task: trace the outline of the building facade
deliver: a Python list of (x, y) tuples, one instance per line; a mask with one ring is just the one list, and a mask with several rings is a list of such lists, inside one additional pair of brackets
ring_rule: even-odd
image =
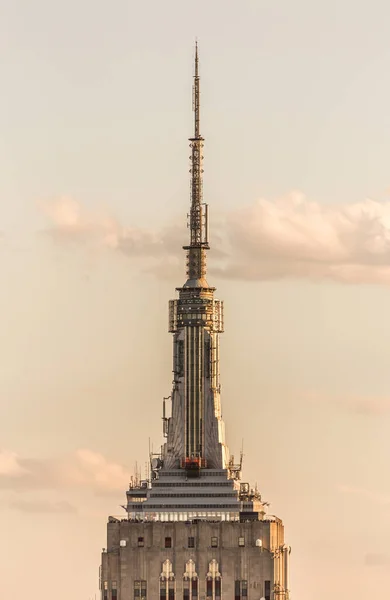
[(215, 298), (215, 288), (209, 285), (206, 278), (206, 259), (208, 247), (208, 206), (204, 203), (202, 186), (203, 138), (200, 133), (200, 88), (198, 50), (196, 46), (193, 98), (194, 120), (194, 136), (190, 138), (191, 154), (191, 203), (189, 217), (190, 240), (185, 247), (187, 258), (187, 279), (182, 287), (177, 288), (178, 297), (169, 303), (169, 329), (173, 336), (173, 387), (170, 397), (163, 400), (163, 430), (164, 442), (159, 453), (150, 455), (150, 476), (147, 480), (133, 479), (126, 494), (126, 519), (109, 517), (107, 529), (107, 545), (102, 554), (100, 583), (103, 600), (289, 600), (289, 547), (285, 544), (283, 521), (266, 513), (267, 503), (263, 502), (260, 493), (241, 480), (242, 455), (236, 462), (226, 446), (220, 395), (219, 336), (223, 331), (223, 302)]

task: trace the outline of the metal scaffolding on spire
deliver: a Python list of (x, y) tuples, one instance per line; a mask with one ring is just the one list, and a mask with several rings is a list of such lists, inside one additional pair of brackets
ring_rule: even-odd
[(208, 207), (203, 202), (203, 157), (202, 153), (204, 144), (204, 139), (200, 133), (200, 87), (198, 46), (196, 42), (195, 51), (195, 63), (193, 93), (194, 129), (194, 136), (189, 138), (191, 150), (191, 166), (190, 170), (191, 174), (191, 204), (189, 216), (190, 244), (184, 247), (188, 252), (187, 257), (187, 274), (190, 281), (198, 281), (204, 279), (206, 272), (206, 255), (205, 250), (209, 249), (208, 238)]

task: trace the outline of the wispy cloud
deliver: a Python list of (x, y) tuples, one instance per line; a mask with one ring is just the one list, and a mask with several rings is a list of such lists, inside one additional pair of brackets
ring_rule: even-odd
[[(390, 202), (378, 202), (370, 199), (350, 204), (321, 204), (307, 198), (296, 191), (276, 200), (261, 199), (250, 205), (225, 215), (223, 223), (211, 236), (216, 241), (217, 251), (213, 253), (214, 260), (213, 271), (221, 277), (248, 280), (264, 280), (288, 278), (303, 278), (313, 280), (331, 280), (348, 283), (369, 283), (390, 284)], [(40, 207), (49, 223), (47, 231), (55, 240), (87, 244), (96, 244), (120, 251), (129, 256), (152, 260), (146, 268), (161, 277), (169, 277), (181, 266), (182, 258), (181, 247), (186, 238), (185, 229), (182, 224), (167, 226), (157, 231), (124, 226), (116, 219), (104, 212), (88, 210), (73, 198), (61, 198), (52, 202), (41, 203)]]
[(8, 478), (19, 477), (27, 473), (20, 463), (18, 456), (15, 452), (5, 450), (0, 453), (0, 478)]
[(58, 489), (66, 488), (70, 489), (87, 488), (96, 493), (105, 493), (116, 490), (123, 491), (127, 486), (129, 479), (128, 472), (122, 465), (109, 461), (102, 455), (87, 449), (80, 449), (70, 455), (54, 459), (36, 459), (21, 457), (14, 453), (6, 451), (0, 452), (0, 489), (20, 491), (25, 490)]
[(120, 251), (130, 256), (155, 257), (161, 256), (161, 253), (167, 254), (176, 253), (183, 239), (183, 227), (171, 225), (157, 231), (142, 228), (135, 226), (124, 226), (114, 217), (110, 215), (105, 211), (91, 210), (86, 209), (81, 203), (70, 197), (62, 197), (50, 202), (40, 202), (38, 206), (49, 223), (46, 233), (58, 241), (90, 244), (94, 244)]

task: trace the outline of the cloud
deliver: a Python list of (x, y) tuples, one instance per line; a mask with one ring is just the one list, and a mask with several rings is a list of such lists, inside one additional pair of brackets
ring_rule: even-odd
[(92, 244), (118, 250), (129, 256), (158, 257), (162, 254), (175, 254), (183, 241), (182, 232), (184, 227), (171, 225), (162, 230), (156, 231), (134, 227), (123, 227), (118, 220), (111, 216), (105, 211), (89, 211), (73, 198), (62, 197), (53, 202), (39, 202), (39, 208), (50, 224), (45, 232), (57, 241)]
[(4, 450), (6, 451), (0, 452), (0, 477), (16, 477), (21, 475), (25, 473), (25, 471), (21, 465), (19, 461), (18, 457), (16, 453)]
[(10, 503), (10, 508), (24, 513), (37, 514), (77, 514), (77, 509), (73, 505), (66, 501), (50, 502), (42, 500), (41, 501), (17, 500)]
[(18, 491), (48, 489), (72, 489), (87, 488), (96, 493), (107, 493), (117, 491), (125, 491), (128, 485), (129, 477), (128, 472), (123, 466), (108, 460), (102, 455), (87, 449), (80, 449), (67, 456), (54, 459), (38, 459), (24, 458), (7, 451), (0, 452), (0, 489)]
[[(221, 277), (233, 279), (262, 281), (289, 278), (316, 280), (330, 280), (347, 283), (367, 283), (390, 284), (390, 202), (378, 202), (370, 199), (350, 204), (323, 204), (310, 200), (297, 191), (275, 200), (263, 199), (225, 215), (210, 237), (214, 239), (212, 271)], [(150, 259), (145, 269), (161, 277), (169, 277), (181, 267), (183, 261), (181, 247), (186, 238), (184, 224), (167, 226), (158, 231), (122, 226), (119, 221), (104, 213), (85, 209), (76, 199), (61, 198), (51, 203), (41, 203), (41, 209), (49, 222), (48, 233), (56, 240), (87, 244), (95, 244), (117, 250), (133, 258)]]
[(236, 211), (228, 217), (228, 233), (230, 246), (236, 250), (237, 257), (219, 271), (222, 276), (251, 280), (276, 279), (291, 277), (316, 280), (330, 279), (348, 283), (370, 282), (375, 283), (390, 283), (390, 202), (382, 203), (369, 200), (352, 204), (336, 205), (324, 205), (310, 200), (300, 193), (293, 193), (275, 201), (260, 199), (254, 204)]

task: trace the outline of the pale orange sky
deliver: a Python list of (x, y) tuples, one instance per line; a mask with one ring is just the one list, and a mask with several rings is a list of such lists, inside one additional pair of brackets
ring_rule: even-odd
[(283, 518), (291, 554), (292, 600), (365, 600), (378, 595), (389, 586), (390, 484), (387, 474), (390, 421), (390, 386), (388, 363), (390, 279), (390, 157), (389, 7), (386, 1), (329, 0), (324, 6), (304, 0), (222, 2), (199, 0), (195, 14), (190, 4), (177, 1), (157, 2), (70, 0), (60, 5), (43, 0), (4, 0), (0, 5), (3, 92), (0, 99), (0, 199), (0, 309), (3, 316), (0, 370), (0, 554), (1, 596), (10, 600), (52, 600), (90, 600), (97, 592), (98, 570), (108, 514), (121, 514), (125, 491), (136, 462), (144, 468), (150, 438), (156, 448), (161, 441), (161, 400), (171, 389), (171, 338), (167, 332), (169, 299), (184, 281), (185, 220), (189, 202), (188, 141), (191, 131), (191, 87), (193, 40), (198, 36), (201, 54), (202, 132), (205, 137), (205, 200), (210, 204), (209, 280), (225, 303), (225, 332), (222, 337), (223, 413), (231, 452), (238, 453), (244, 438), (244, 478), (258, 485), (272, 512)]

